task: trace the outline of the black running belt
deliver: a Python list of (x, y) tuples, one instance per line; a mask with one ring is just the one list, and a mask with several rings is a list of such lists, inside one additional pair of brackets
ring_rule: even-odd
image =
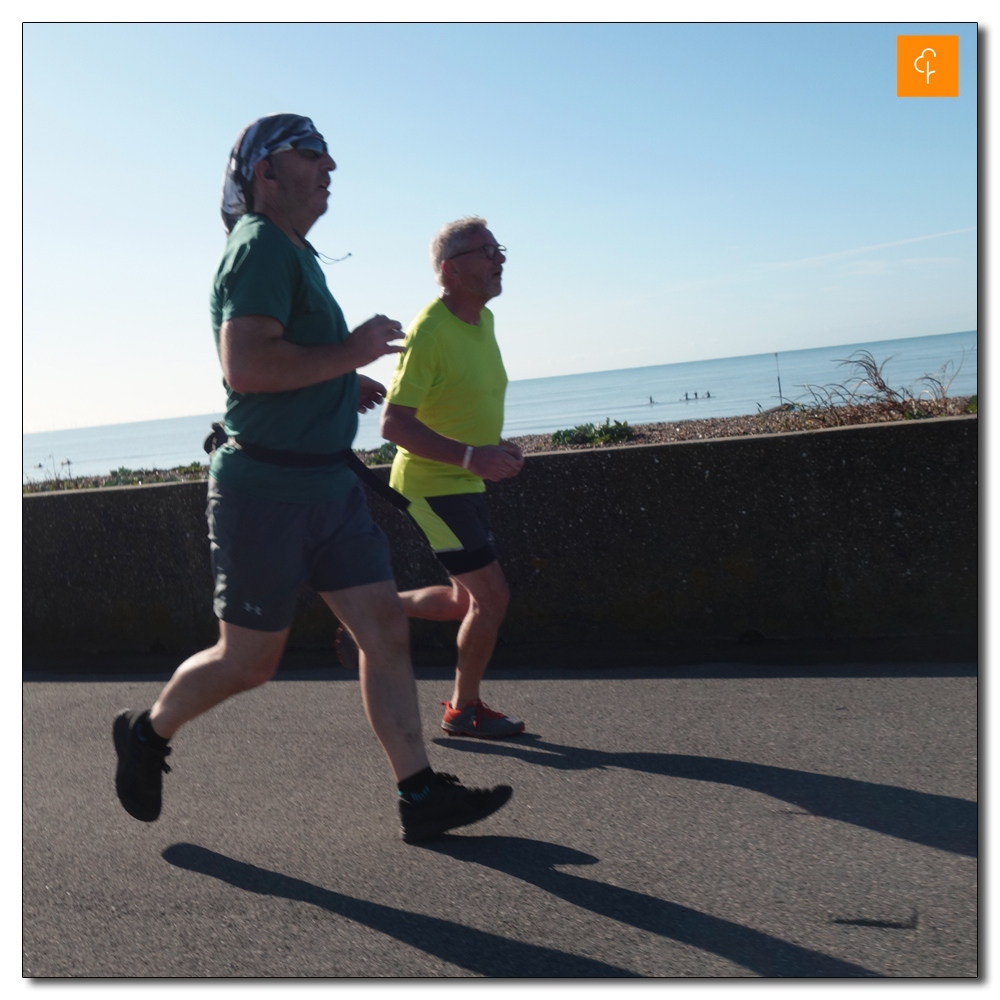
[(345, 462), (355, 473), (364, 482), (376, 493), (403, 512), (407, 512), (410, 505), (410, 500), (390, 486), (386, 481), (372, 471), (353, 451), (350, 450)]
[(211, 455), (218, 447), (229, 444), (244, 452), (249, 458), (284, 467), (309, 468), (327, 467), (344, 463), (375, 492), (402, 511), (407, 511), (411, 503), (408, 499), (393, 488), (365, 465), (350, 448), (333, 453), (305, 453), (271, 449), (227, 436), (222, 422), (214, 422), (212, 426), (212, 432), (204, 441), (204, 450)]

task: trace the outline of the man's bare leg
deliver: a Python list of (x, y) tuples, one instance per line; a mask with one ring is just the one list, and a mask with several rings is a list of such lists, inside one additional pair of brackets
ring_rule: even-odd
[[(399, 593), (398, 596), (407, 617), (438, 621), (461, 621), (465, 616), (469, 607), (469, 593), (453, 579), (452, 586), (436, 585)], [(342, 632), (338, 632), (337, 651), (338, 657), (343, 665), (357, 670), (359, 655), (356, 648), (357, 640), (347, 625), (341, 620)], [(344, 632), (349, 633), (349, 639), (344, 636)]]
[(452, 578), (467, 593), (467, 610), (463, 617), (457, 638), (458, 656), (454, 690), (450, 706), (460, 710), (480, 698), (480, 683), (495, 647), (499, 628), (505, 616), (509, 600), (509, 590), (498, 560), (482, 568)]
[(423, 741), (415, 680), (410, 662), (408, 624), (392, 580), (320, 594), (356, 639), (359, 649), (361, 691), (368, 720), (387, 755), (397, 783), (429, 767)]
[(494, 561), (485, 567), (452, 577), (452, 587), (434, 586), (399, 593), (405, 613), (410, 617), (439, 621), (462, 620), (457, 639), (459, 655), (453, 696), (450, 705), (460, 710), (479, 698), (481, 681), (495, 646), (498, 633), (509, 603), (509, 590), (498, 561)]
[(177, 669), (149, 712), (122, 711), (114, 720), (112, 735), (118, 760), (115, 777), (116, 791), (123, 806), (130, 815), (145, 822), (153, 822), (159, 817), (162, 805), (162, 776), (171, 770), (165, 761), (171, 752), (168, 741), (182, 725), (234, 695), (264, 683), (274, 675), (287, 638), (288, 628), (276, 633), (253, 630), (220, 621), (220, 639), (215, 645), (192, 656)]
[(276, 632), (258, 631), (220, 621), (220, 637), (216, 645), (194, 655), (181, 664), (163, 690), (150, 712), (150, 722), (155, 732), (165, 739), (170, 739), (182, 725), (234, 695), (258, 686), (270, 680), (277, 668), (289, 633), (289, 628)]
[(407, 616), (422, 619), (440, 621), (463, 620), (469, 609), (469, 592), (453, 578), (451, 587), (437, 585), (399, 593), (399, 597)]
[(393, 581), (383, 582), (321, 594), (333, 611), (358, 640), (362, 694), (368, 719), (389, 759), (398, 787), (403, 841), (410, 843), (422, 841), (454, 828), (479, 821), (499, 809), (511, 796), (511, 787), (502, 784), (489, 789), (467, 789), (449, 775), (435, 775), (430, 768), (423, 744), (415, 679), (410, 662), (408, 624)]

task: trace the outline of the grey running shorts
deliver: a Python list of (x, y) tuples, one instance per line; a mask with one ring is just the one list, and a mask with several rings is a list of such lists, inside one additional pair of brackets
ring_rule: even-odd
[(319, 592), (334, 591), (394, 579), (386, 536), (371, 518), (362, 489), (357, 483), (341, 501), (307, 504), (272, 501), (248, 495), (209, 478), (207, 516), (215, 581), (214, 610), (217, 617), (229, 623), (262, 631), (280, 631), (292, 624), (300, 587), (307, 582)]
[(488, 517), (484, 493), (466, 493), (461, 494), (416, 498), (410, 498), (409, 514), (424, 534), (438, 559), (451, 576), (456, 576), (485, 567), (497, 558)]

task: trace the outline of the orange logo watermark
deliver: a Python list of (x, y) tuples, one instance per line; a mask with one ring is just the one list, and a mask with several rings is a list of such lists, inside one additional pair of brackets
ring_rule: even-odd
[(920, 96), (959, 97), (959, 74), (958, 69), (959, 35), (897, 35), (897, 96), (910, 97)]

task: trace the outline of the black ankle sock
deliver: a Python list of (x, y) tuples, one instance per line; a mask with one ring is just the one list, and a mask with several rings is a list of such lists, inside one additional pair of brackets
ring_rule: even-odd
[(429, 782), (434, 772), (429, 766), (424, 769), (398, 783), (397, 786), (400, 797), (409, 802), (419, 802), (424, 798), (429, 787)]
[(155, 746), (160, 747), (166, 746), (169, 741), (156, 733), (150, 721), (148, 712), (145, 712), (137, 721), (135, 728), (136, 739), (141, 743), (150, 743)]

